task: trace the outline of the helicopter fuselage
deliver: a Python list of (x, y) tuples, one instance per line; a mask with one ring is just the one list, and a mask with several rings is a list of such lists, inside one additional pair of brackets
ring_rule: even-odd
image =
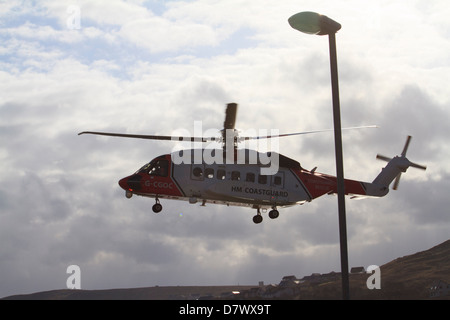
[[(132, 175), (119, 180), (119, 184), (125, 191), (129, 199), (133, 194), (141, 196), (156, 198), (159, 205), (159, 199), (169, 199), (184, 200), (194, 203), (200, 202), (203, 206), (208, 203), (245, 206), (261, 209), (284, 207), (305, 203), (323, 195), (337, 193), (337, 186), (335, 177), (303, 169), (298, 162), (282, 155), (278, 154), (278, 171), (272, 175), (263, 174), (261, 169), (269, 166), (258, 163), (250, 163), (246, 160), (241, 163), (207, 163), (203, 161), (199, 163), (182, 163), (176, 164), (173, 160), (174, 154), (166, 154), (156, 158)], [(365, 183), (346, 179), (346, 193), (366, 195)]]

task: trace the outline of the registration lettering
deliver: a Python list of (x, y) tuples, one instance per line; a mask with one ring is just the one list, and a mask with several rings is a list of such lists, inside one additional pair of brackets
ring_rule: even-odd
[(267, 189), (258, 188), (244, 187), (246, 188), (233, 186), (231, 188), (232, 193), (233, 192), (237, 192), (241, 193), (243, 192), (247, 194), (262, 195), (266, 196), (279, 197), (288, 197), (288, 192), (284, 191), (273, 190)]
[(162, 189), (173, 189), (173, 183), (164, 182), (158, 181), (153, 181), (146, 180), (145, 182), (145, 186), (150, 187)]

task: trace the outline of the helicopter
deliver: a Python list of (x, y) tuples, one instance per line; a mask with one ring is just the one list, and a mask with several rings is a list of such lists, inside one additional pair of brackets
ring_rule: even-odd
[[(89, 131), (81, 131), (78, 135), (90, 134), (126, 138), (191, 142), (215, 142), (222, 143), (222, 149), (212, 149), (202, 148), (181, 150), (158, 156), (132, 174), (119, 180), (118, 184), (125, 192), (126, 198), (132, 198), (133, 195), (154, 198), (153, 212), (158, 213), (162, 211), (160, 199), (183, 200), (192, 204), (201, 203), (201, 207), (207, 204), (218, 204), (249, 207), (258, 210), (252, 221), (257, 225), (263, 221), (262, 212), (269, 210), (268, 215), (272, 220), (279, 217), (279, 208), (305, 204), (324, 195), (337, 193), (337, 178), (331, 175), (317, 172), (317, 167), (310, 170), (303, 168), (298, 161), (276, 152), (260, 152), (255, 150), (238, 148), (238, 144), (245, 141), (278, 138), (332, 130), (321, 130), (282, 134), (275, 134), (259, 136), (240, 136), (235, 127), (238, 104), (229, 102), (226, 107), (224, 126), (219, 137), (193, 137), (129, 134)], [(372, 182), (344, 179), (345, 193), (352, 199), (366, 197), (382, 197), (388, 194), (390, 184), (394, 181), (393, 189), (397, 190), (401, 175), (410, 167), (426, 170), (426, 166), (411, 162), (405, 157), (412, 137), (408, 136), (401, 155), (391, 158), (377, 154), (377, 159), (389, 162)], [(343, 130), (356, 129), (377, 126), (343, 128)]]

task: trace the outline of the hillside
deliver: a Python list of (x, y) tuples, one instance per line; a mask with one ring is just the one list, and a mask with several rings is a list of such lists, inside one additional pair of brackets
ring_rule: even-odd
[[(450, 285), (450, 240), (447, 241), (428, 250), (398, 258), (380, 267), (381, 273), (381, 290), (367, 290), (366, 282), (369, 276), (367, 273), (350, 275), (350, 293), (351, 299), (430, 299), (430, 287), (433, 281), (441, 280)], [(21, 295), (10, 296), (2, 299), (21, 300), (88, 300), (92, 299), (115, 300), (119, 299), (148, 300), (193, 299), (201, 297), (221, 297), (230, 298), (230, 296), (223, 296), (222, 294), (233, 291), (248, 292), (256, 286), (202, 286), (178, 287), (158, 287), (123, 289), (99, 290), (57, 290)], [(304, 281), (296, 286), (291, 295), (279, 296), (283, 299), (341, 299), (341, 285), (340, 276), (325, 282)], [(263, 296), (253, 295), (251, 299), (263, 298)], [(265, 287), (252, 290), (264, 292)], [(438, 299), (450, 299), (449, 295)]]
[[(380, 267), (381, 273), (381, 290), (369, 290), (366, 284), (369, 274), (350, 274), (350, 295), (351, 299), (421, 299), (430, 299), (430, 287), (433, 282), (437, 280), (442, 280), (450, 285), (450, 240), (447, 241), (428, 250), (398, 258)], [(341, 299), (341, 279), (316, 285), (311, 285), (305, 284), (299, 294), (294, 297), (296, 299)], [(445, 299), (450, 299), (450, 295), (442, 298)]]
[(225, 293), (230, 293), (233, 291), (243, 291), (248, 290), (254, 286), (172, 286), (160, 287), (162, 286), (137, 288), (97, 290), (76, 290), (64, 289), (33, 293), (33, 294), (16, 295), (2, 298), (8, 300), (179, 300), (218, 297)]

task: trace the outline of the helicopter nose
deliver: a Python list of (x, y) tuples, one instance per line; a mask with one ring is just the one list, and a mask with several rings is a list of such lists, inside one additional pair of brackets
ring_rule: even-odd
[(120, 179), (118, 183), (121, 188), (125, 190), (129, 190), (129, 187), (127, 181), (128, 181), (128, 177), (124, 177), (126, 178), (122, 178), (121, 181)]
[(128, 191), (136, 191), (141, 189), (141, 183), (142, 177), (139, 175), (131, 175), (133, 176), (126, 177), (120, 180), (119, 183), (120, 187)]

